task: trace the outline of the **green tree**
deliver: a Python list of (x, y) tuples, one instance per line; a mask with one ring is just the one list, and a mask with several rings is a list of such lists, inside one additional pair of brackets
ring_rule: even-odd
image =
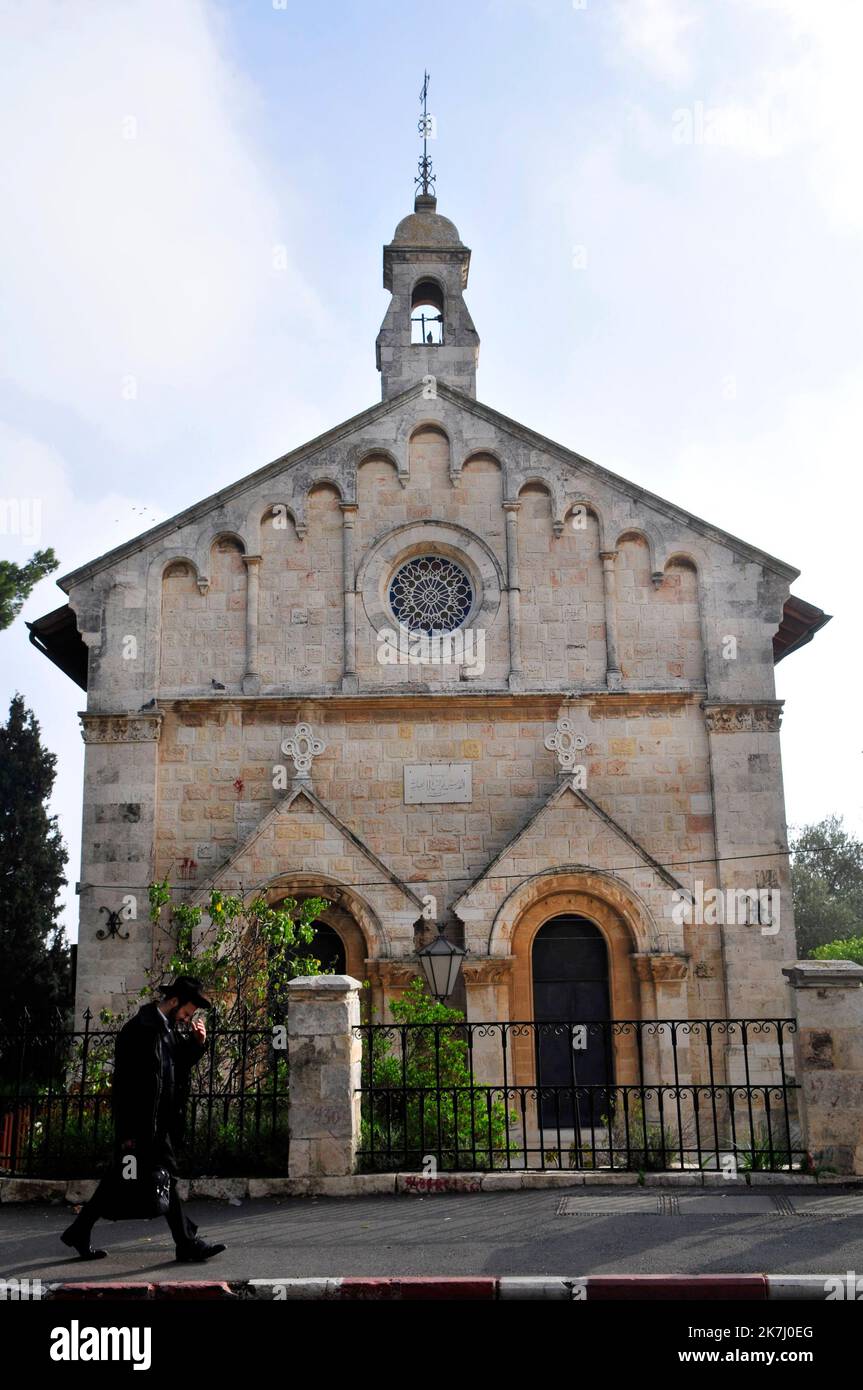
[(863, 966), (863, 936), (858, 936), (830, 942), (816, 948), (811, 952), (813, 959), (828, 960), (846, 960)]
[(830, 816), (818, 823), (805, 826), (790, 836), (793, 897), (798, 950), (801, 956), (811, 955), (817, 947), (858, 935), (863, 927), (863, 843), (844, 829), (842, 817)]
[(0, 630), (7, 629), (18, 615), (24, 603), (37, 583), (43, 578), (58, 568), (59, 562), (52, 548), (35, 552), (31, 559), (25, 565), (20, 566), (9, 560), (0, 560)]
[(0, 963), (0, 1026), (15, 1028), (26, 1008), (34, 1027), (56, 1018), (56, 1008), (67, 1006), (70, 984), (70, 952), (58, 921), (60, 888), (67, 882), (63, 872), (67, 858), (55, 816), (49, 815), (46, 805), (54, 786), (56, 757), (42, 746), (39, 725), (19, 694), (12, 698), (7, 724), (0, 726)]
[[(219, 1173), (281, 1171), (287, 1142), (288, 1062), (284, 1021), (287, 1009), (287, 983), (296, 976), (328, 973), (315, 954), (315, 921), (328, 904), (324, 898), (287, 899), (272, 907), (262, 895), (250, 902), (220, 889), (212, 889), (204, 904), (190, 904), (176, 896), (167, 878), (149, 884), (149, 915), (155, 929), (153, 962), (145, 971), (145, 982), (122, 1012), (99, 1011), (100, 1029), (88, 1040), (87, 1079), (90, 1088), (110, 1093), (116, 1030), (145, 1003), (160, 999), (159, 986), (180, 974), (197, 976), (214, 1007), (206, 1017), (209, 1046), (193, 1077), (191, 1109), (193, 1117), (185, 1140), (191, 1168), (205, 1159)], [(80, 1075), (84, 1064), (80, 1040), (75, 1064)]]
[[(362, 1167), (369, 1171), (421, 1170), (426, 1155), (437, 1153), (442, 1170), (477, 1170), (505, 1166), (507, 1152), (516, 1153), (519, 1146), (508, 1138), (508, 1126), (518, 1123), (515, 1111), (508, 1113), (499, 1088), (472, 1081), (463, 1014), (431, 998), (420, 978), (415, 978), (399, 1000), (389, 1001), (395, 1025), (391, 1035), (373, 1033), (371, 1077), (369, 1081), (369, 1033), (365, 1033), (362, 1075), (366, 1086), (361, 1129)], [(388, 1050), (395, 1042), (397, 1051)]]
[(218, 1022), (235, 1027), (243, 1014), (271, 1021), (273, 1015), (283, 1012), (287, 1003), (286, 985), (293, 977), (326, 973), (312, 950), (315, 936), (314, 922), (328, 904), (324, 898), (288, 899), (273, 907), (261, 896), (246, 904), (240, 897), (213, 888), (205, 906), (174, 901), (167, 879), (149, 885), (150, 919), (161, 933), (156, 944), (154, 964), (148, 971), (148, 981), (140, 993), (141, 997), (154, 997), (163, 977), (189, 973), (201, 979), (205, 993), (212, 993)]

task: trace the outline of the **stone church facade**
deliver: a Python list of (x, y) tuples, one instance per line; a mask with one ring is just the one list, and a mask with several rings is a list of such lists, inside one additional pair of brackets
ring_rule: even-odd
[[(323, 917), (345, 972), (369, 983), (379, 1018), (418, 972), (417, 952), (439, 925), (467, 951), (456, 1002), (474, 1019), (533, 1019), (536, 1010), (535, 945), (554, 923), (584, 923), (604, 950), (607, 1015), (617, 1019), (784, 1017), (791, 1011), (782, 969), (796, 958), (788, 876), (775, 661), (806, 641), (827, 617), (789, 592), (799, 571), (476, 401), (478, 337), (464, 299), (471, 254), (430, 195), (420, 195), (384, 250), (384, 283), (392, 298), (377, 340), (382, 402), (60, 580), (69, 603), (32, 625), (31, 639), (88, 691), (82, 723), (86, 748), (76, 1010), (124, 1007), (153, 958), (146, 885), (167, 875), (185, 900), (205, 902), (212, 887), (279, 900), (321, 894), (330, 904)], [(139, 903), (126, 940), (96, 935), (131, 894)]]

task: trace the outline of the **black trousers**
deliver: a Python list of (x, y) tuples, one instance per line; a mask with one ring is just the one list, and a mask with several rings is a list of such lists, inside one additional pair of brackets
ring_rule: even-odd
[[(198, 1227), (186, 1214), (178, 1194), (176, 1176), (171, 1172), (168, 1210), (165, 1216), (177, 1247), (181, 1248), (194, 1242)], [(90, 1199), (84, 1204), (72, 1224), (74, 1231), (88, 1238), (96, 1221), (103, 1215), (106, 1196), (110, 1190), (111, 1182), (110, 1173), (105, 1173)]]

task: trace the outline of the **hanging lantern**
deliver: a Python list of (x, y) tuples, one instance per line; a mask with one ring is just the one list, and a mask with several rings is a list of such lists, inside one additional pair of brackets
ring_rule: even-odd
[(436, 939), (418, 953), (418, 958), (430, 992), (440, 1003), (448, 998), (454, 990), (466, 951), (448, 940), (440, 929)]

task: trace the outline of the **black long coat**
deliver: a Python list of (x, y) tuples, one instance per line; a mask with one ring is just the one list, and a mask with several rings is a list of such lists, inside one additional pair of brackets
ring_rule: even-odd
[(133, 1140), (136, 1154), (176, 1172), (174, 1146), (182, 1143), (185, 1121), (185, 1111), (192, 1069), (198, 1063), (207, 1046), (194, 1034), (186, 1036), (174, 1033), (173, 1080), (172, 1094), (166, 1097), (160, 1123), (159, 1113), (163, 1087), (162, 1044), (164, 1025), (159, 1016), (157, 1003), (144, 1004), (135, 1016), (124, 1025), (117, 1036), (112, 1087), (115, 1139), (118, 1150), (127, 1139)]

